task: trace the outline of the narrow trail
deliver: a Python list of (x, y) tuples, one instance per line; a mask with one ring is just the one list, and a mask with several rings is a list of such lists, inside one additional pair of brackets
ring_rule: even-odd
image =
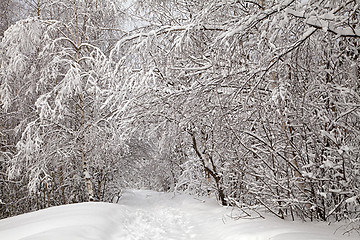
[(112, 239), (115, 240), (119, 239), (140, 240), (150, 240), (155, 239), (159, 240), (166, 239), (182, 240), (191, 239), (198, 239), (196, 234), (191, 231), (194, 229), (193, 223), (189, 214), (181, 210), (179, 204), (171, 203), (171, 199), (170, 195), (152, 194), (143, 191), (127, 190), (123, 195), (119, 203), (120, 206), (123, 205), (127, 207), (126, 211), (128, 215), (125, 222), (123, 216), (124, 212), (119, 216), (122, 218), (115, 222), (122, 223), (116, 227), (117, 231), (112, 234)]

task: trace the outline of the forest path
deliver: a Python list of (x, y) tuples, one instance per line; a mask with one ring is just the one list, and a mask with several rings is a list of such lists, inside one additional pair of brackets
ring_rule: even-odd
[(182, 240), (189, 239), (196, 239), (197, 234), (193, 233), (194, 224), (188, 212), (182, 211), (179, 202), (175, 202), (171, 201), (171, 195), (165, 195), (160, 193), (156, 193), (148, 191), (126, 190), (123, 194), (119, 203), (119, 205), (126, 206), (126, 216), (124, 219), (124, 212), (120, 215), (118, 215), (119, 219), (114, 219), (113, 222), (117, 224), (112, 228), (113, 232), (111, 236), (113, 240), (121, 239), (138, 240), (150, 240), (155, 239), (159, 240), (166, 239)]

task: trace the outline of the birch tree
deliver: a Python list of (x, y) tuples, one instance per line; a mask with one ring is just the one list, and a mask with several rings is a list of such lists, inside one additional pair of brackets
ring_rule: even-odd
[[(1, 88), (2, 106), (5, 111), (14, 111), (19, 122), (13, 122), (19, 133), (17, 148), (9, 162), (9, 176), (17, 179), (22, 175), (22, 183), (28, 186), (34, 205), (28, 209), (41, 208), (62, 203), (73, 202), (103, 198), (103, 190), (107, 176), (117, 171), (103, 166), (114, 160), (114, 156), (106, 158), (106, 164), (100, 159), (105, 155), (112, 155), (117, 149), (106, 152), (105, 148), (101, 151), (96, 152), (93, 146), (98, 137), (106, 141), (113, 138), (110, 125), (102, 121), (105, 114), (100, 108), (102, 99), (107, 95), (105, 90), (113, 79), (109, 80), (112, 71), (107, 63), (107, 58), (101, 49), (95, 46), (102, 30), (94, 26), (92, 21), (96, 17), (89, 14), (100, 14), (94, 10), (101, 7), (87, 1), (83, 3), (64, 1), (50, 6), (54, 9), (48, 9), (46, 3), (38, 5), (40, 16), (21, 21), (6, 31), (1, 48), (6, 50), (2, 57)], [(41, 13), (51, 10), (55, 12), (63, 8), (62, 15), (57, 16), (58, 20), (45, 20), (49, 15), (42, 16)], [(96, 174), (96, 185), (92, 173)], [(15, 199), (8, 199), (10, 205)], [(103, 14), (104, 18), (110, 15)], [(111, 14), (112, 8), (107, 12)]]

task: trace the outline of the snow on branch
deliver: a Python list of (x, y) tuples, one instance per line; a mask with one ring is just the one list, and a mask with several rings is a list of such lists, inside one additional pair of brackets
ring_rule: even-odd
[(312, 16), (307, 19), (305, 23), (313, 27), (327, 31), (328, 31), (343, 37), (354, 37), (359, 38), (360, 36), (360, 29), (359, 27), (355, 28), (351, 27), (336, 27), (334, 23), (330, 23), (329, 21), (323, 20), (322, 19), (318, 17)]
[(360, 38), (360, 27), (356, 26), (338, 26), (344, 21), (339, 21), (337, 16), (335, 14), (354, 1), (352, 0), (330, 11), (320, 15), (314, 15), (312, 12), (311, 15), (307, 15), (304, 11), (296, 11), (290, 8), (286, 9), (286, 13), (295, 17), (304, 19), (306, 24), (317, 29), (322, 29), (322, 30), (331, 32), (339, 36), (346, 37), (353, 37)]
[(237, 26), (238, 24), (238, 26), (224, 33), (221, 37), (222, 38), (230, 37), (237, 34), (241, 34), (245, 33), (250, 29), (254, 27), (259, 23), (268, 18), (272, 15), (281, 11), (288, 8), (293, 2), (296, 2), (293, 0), (287, 0), (283, 2), (283, 3), (275, 5), (272, 7), (266, 10), (262, 11), (255, 15), (251, 15), (247, 16), (242, 19), (239, 19)]

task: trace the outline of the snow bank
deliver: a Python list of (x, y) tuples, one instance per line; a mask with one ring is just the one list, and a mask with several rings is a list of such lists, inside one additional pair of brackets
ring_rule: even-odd
[(70, 240), (98, 240), (102, 239), (107, 240), (125, 239), (132, 240), (192, 239), (217, 240), (325, 240), (352, 240), (359, 239), (359, 236), (347, 236), (341, 235), (341, 231), (336, 231), (339, 225), (327, 225), (323, 223), (303, 223), (282, 221), (271, 216), (266, 219), (246, 220), (242, 219), (235, 221), (229, 217), (232, 209), (220, 207), (213, 199), (201, 198), (195, 198), (191, 196), (170, 194), (141, 190), (126, 190), (118, 204), (100, 203), (87, 203), (75, 204), (51, 208), (10, 218), (0, 221), (0, 240), (7, 240)]

